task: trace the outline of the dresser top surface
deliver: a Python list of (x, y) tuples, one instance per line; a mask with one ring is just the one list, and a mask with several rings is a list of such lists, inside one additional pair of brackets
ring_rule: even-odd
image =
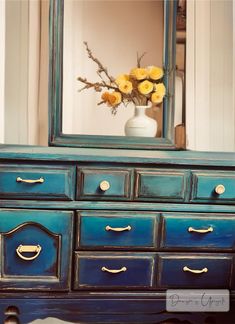
[(213, 152), (180, 151), (167, 151), (157, 150), (153, 151), (149, 150), (135, 150), (113, 149), (78, 148), (51, 147), (12, 145), (6, 145), (0, 144), (0, 160), (27, 160), (48, 161), (93, 162), (133, 163), (161, 164), (174, 165), (193, 165), (216, 166), (221, 166), (228, 167), (235, 166), (235, 153)]

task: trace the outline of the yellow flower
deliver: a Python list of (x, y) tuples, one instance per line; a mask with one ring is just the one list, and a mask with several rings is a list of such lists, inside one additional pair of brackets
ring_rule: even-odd
[(115, 91), (111, 93), (107, 92), (104, 92), (101, 97), (101, 99), (105, 102), (110, 106), (115, 106), (119, 104), (121, 102), (122, 98), (121, 93), (119, 92), (115, 92)]
[(162, 97), (165, 96), (166, 92), (166, 89), (164, 84), (162, 83), (157, 83), (159, 84), (155, 84), (155, 90), (158, 94), (162, 96)]
[(116, 106), (117, 105), (121, 102), (122, 98), (121, 93), (119, 92), (114, 92), (116, 91), (112, 92), (113, 93), (109, 94), (108, 104), (112, 106)]
[(125, 74), (123, 74), (119, 75), (116, 79), (115, 82), (118, 86), (121, 82), (125, 81), (129, 81), (129, 75)]
[(150, 93), (153, 89), (153, 83), (147, 80), (146, 80), (142, 82), (138, 85), (138, 89), (140, 93), (145, 95)]
[(162, 78), (163, 76), (163, 69), (155, 66), (151, 66), (149, 67), (148, 68), (148, 76), (153, 80), (158, 80)]
[(101, 97), (102, 100), (106, 102), (109, 100), (110, 93), (108, 92), (104, 92)]
[(151, 98), (152, 103), (158, 104), (162, 102), (163, 98), (164, 97), (157, 92), (153, 92), (155, 93), (152, 93)]
[(130, 73), (133, 78), (139, 80), (144, 80), (146, 77), (147, 79), (148, 73), (147, 69), (143, 68), (135, 68), (133, 69), (132, 69)]
[(118, 87), (121, 92), (126, 94), (130, 94), (132, 92), (133, 88), (132, 83), (129, 81), (124, 81), (120, 82)]

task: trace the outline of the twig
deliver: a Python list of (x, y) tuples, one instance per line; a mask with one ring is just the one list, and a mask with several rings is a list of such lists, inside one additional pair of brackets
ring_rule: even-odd
[(97, 92), (101, 92), (102, 90), (102, 88), (112, 89), (117, 90), (117, 87), (107, 84), (104, 82), (103, 83), (97, 82), (93, 83), (89, 81), (88, 82), (86, 78), (84, 78), (78, 77), (77, 80), (85, 84), (86, 85), (82, 88), (78, 90), (80, 92), (85, 89), (94, 88)]
[(85, 47), (86, 45), (87, 54), (88, 52), (88, 57), (92, 59), (98, 66), (99, 68), (98, 72), (97, 72), (100, 77), (103, 78), (100, 75), (101, 72), (105, 73), (105, 74), (109, 80), (111, 84), (112, 83), (114, 82), (114, 78), (109, 75), (107, 69), (108, 68), (105, 68), (99, 60), (93, 56), (92, 52), (88, 46), (88, 43), (86, 42), (84, 42)]
[(138, 51), (137, 54), (137, 67), (140, 68), (141, 66), (141, 61), (144, 56), (145, 56), (146, 52), (144, 52), (139, 58)]

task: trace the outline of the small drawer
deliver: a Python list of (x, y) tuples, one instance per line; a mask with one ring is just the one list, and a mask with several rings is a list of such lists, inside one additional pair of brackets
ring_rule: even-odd
[(129, 249), (133, 248), (138, 249), (151, 248), (155, 248), (157, 244), (157, 238), (159, 219), (156, 214), (147, 213), (141, 212), (142, 213), (130, 212), (112, 212), (114, 211), (106, 212), (83, 212), (83, 211), (78, 214), (77, 231), (77, 248), (82, 249), (94, 248), (105, 249)]
[(82, 169), (78, 170), (77, 193), (77, 199), (85, 199), (108, 200), (118, 200), (122, 199), (126, 200), (130, 199), (131, 190), (130, 187), (130, 170), (96, 169)]
[(149, 253), (114, 253), (110, 254), (106, 253), (89, 253), (75, 252), (75, 278), (74, 287), (75, 289), (96, 288), (100, 288), (104, 289), (113, 288), (127, 289), (134, 288), (151, 288), (153, 285), (153, 276), (155, 264), (155, 256)]
[(235, 172), (205, 172), (195, 171), (191, 174), (193, 174), (193, 187), (191, 201), (194, 202), (200, 202), (209, 203), (213, 201), (213, 203), (235, 203)]
[(166, 201), (184, 201), (185, 197), (187, 181), (187, 171), (180, 171), (160, 169), (158, 170), (148, 170), (150, 171), (138, 170), (136, 171), (136, 175), (135, 198), (138, 200), (143, 200)]
[(71, 260), (71, 251), (72, 239), (71, 235), (73, 228), (72, 224), (73, 218), (73, 212), (65, 211), (31, 210), (6, 210), (1, 209), (0, 212), (0, 220), (1, 243), (0, 266), (1, 275), (0, 280), (0, 289), (12, 289), (61, 290), (68, 290), (69, 286), (69, 267)]
[(163, 217), (162, 230), (161, 249), (173, 249), (177, 250), (182, 249), (195, 249), (205, 250), (222, 249), (235, 250), (235, 216), (231, 215), (215, 214), (212, 216), (208, 216), (208, 214), (165, 214)]
[(42, 165), (38, 166), (30, 165), (21, 165), (19, 166), (11, 165), (0, 166), (0, 197), (10, 199), (33, 199), (56, 200), (73, 200), (75, 191), (75, 167), (65, 166), (54, 166)]
[(232, 277), (231, 274), (232, 270), (233, 256), (229, 254), (193, 254), (187, 255), (178, 253), (176, 254), (161, 254), (159, 257), (159, 272), (158, 285), (162, 288), (229, 288), (231, 284), (230, 282)]

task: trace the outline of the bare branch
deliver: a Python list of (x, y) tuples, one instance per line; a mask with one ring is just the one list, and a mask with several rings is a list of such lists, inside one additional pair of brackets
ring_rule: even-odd
[(88, 57), (91, 59), (98, 65), (99, 69), (97, 72), (100, 77), (101, 77), (100, 74), (101, 73), (103, 72), (109, 80), (111, 84), (112, 83), (113, 83), (115, 79), (111, 76), (109, 74), (107, 70), (99, 60), (93, 56), (92, 52), (88, 46), (88, 43), (86, 42), (84, 42), (84, 44), (86, 48), (87, 54), (88, 52)]
[(140, 57), (137, 51), (137, 67), (140, 68), (141, 66), (141, 62), (142, 58), (146, 55), (146, 52), (144, 52)]

